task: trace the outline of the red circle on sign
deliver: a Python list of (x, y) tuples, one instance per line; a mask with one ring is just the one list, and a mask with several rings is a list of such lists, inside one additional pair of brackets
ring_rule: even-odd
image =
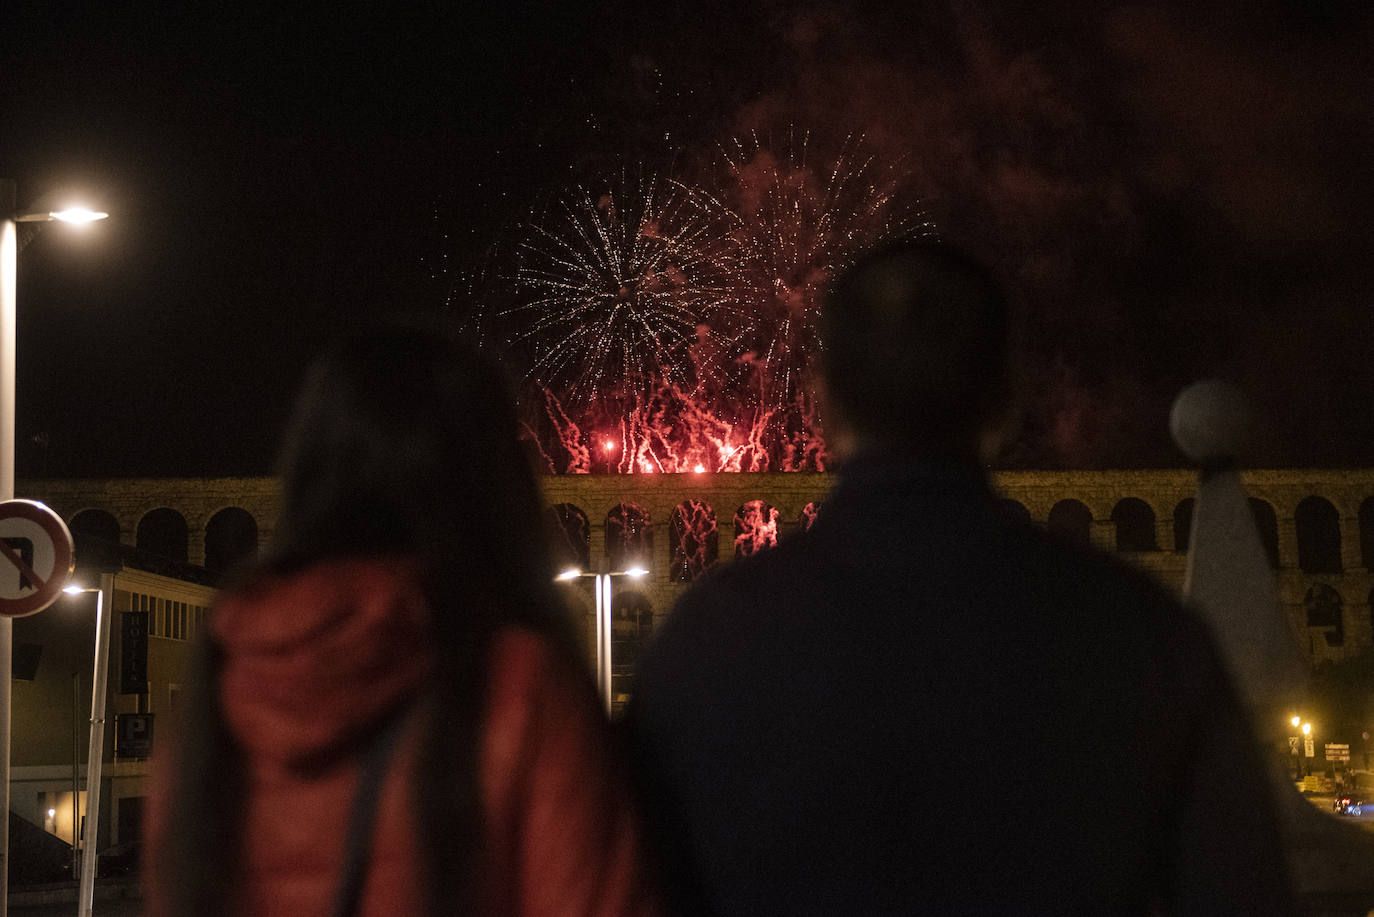
[[(53, 553), (53, 568), (46, 580), (40, 582), (32, 594), (12, 599), (0, 597), (0, 616), (21, 617), (43, 610), (57, 599), (74, 569), (74, 547), (70, 531), (60, 517), (44, 504), (27, 500), (11, 500), (0, 503), (0, 522), (9, 519), (19, 519), (36, 524), (50, 540)], [(0, 558), (0, 566), (12, 564), (7, 558)]]

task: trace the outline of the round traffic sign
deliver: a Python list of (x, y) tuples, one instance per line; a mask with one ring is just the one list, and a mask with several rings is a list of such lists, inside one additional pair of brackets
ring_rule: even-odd
[(36, 613), (54, 602), (69, 581), (74, 568), (74, 548), (71, 534), (62, 518), (42, 503), (26, 500), (0, 501), (0, 616), (18, 617)]

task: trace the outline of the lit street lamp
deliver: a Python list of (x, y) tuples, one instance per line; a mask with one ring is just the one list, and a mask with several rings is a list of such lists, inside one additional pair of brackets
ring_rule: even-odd
[[(57, 221), (72, 223), (85, 223), (104, 218), (106, 214), (82, 208), (40, 212), (19, 212), (16, 203), (16, 183), (12, 180), (0, 178), (0, 503), (14, 499), (15, 453), (15, 408), (18, 223)], [(12, 621), (7, 617), (0, 617), (0, 816), (0, 892), (0, 917), (7, 914), (9, 851), (8, 823), (10, 763), (12, 650)]]
[[(83, 845), (79, 891), (78, 917), (91, 917), (93, 905), (93, 893), (98, 861), (98, 837), (109, 653), (114, 581), (113, 573), (101, 573), (99, 589), (72, 585), (63, 591), (71, 595), (97, 593), (92, 697), (89, 742), (88, 748), (86, 801), (84, 814)], [(78, 838), (74, 831), (73, 844), (77, 844)], [(78, 802), (74, 797), (73, 809)]]
[(611, 714), (613, 697), (612, 684), (612, 577), (625, 576), (637, 579), (646, 575), (649, 571), (640, 567), (633, 567), (623, 571), (616, 571), (605, 573), (585, 573), (576, 568), (566, 570), (556, 576), (555, 581), (567, 582), (575, 579), (589, 577), (595, 579), (596, 661), (596, 674), (597, 690), (602, 696), (607, 716)]

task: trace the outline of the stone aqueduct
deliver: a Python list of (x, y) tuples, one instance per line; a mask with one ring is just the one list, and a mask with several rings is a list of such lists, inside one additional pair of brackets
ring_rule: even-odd
[[(1295, 635), (1315, 661), (1340, 658), (1374, 645), (1374, 470), (1251, 470), (1242, 475), (1276, 573), (1280, 596)], [(646, 580), (617, 588), (638, 592), (649, 623), (667, 611), (682, 588), (680, 565), (670, 563), (676, 509), (691, 500), (706, 506), (716, 520), (719, 559), (725, 563), (735, 554), (736, 511), (757, 500), (776, 511), (780, 538), (800, 529), (808, 505), (821, 506), (834, 477), (815, 473), (739, 473), (727, 474), (561, 475), (541, 479), (547, 505), (587, 519), (581, 553), (593, 569), (608, 570), (618, 538), (623, 544), (623, 503), (645, 524), (641, 562), (651, 570)], [(16, 493), (49, 503), (78, 532), (118, 541), (169, 559), (214, 568), (270, 540), (280, 503), (276, 482), (271, 477), (234, 478), (22, 480)], [(1021, 471), (996, 473), (993, 481), (1012, 511), (1060, 531), (1124, 553), (1174, 586), (1181, 585), (1196, 473), (1186, 470), (1135, 470), (1131, 471)]]

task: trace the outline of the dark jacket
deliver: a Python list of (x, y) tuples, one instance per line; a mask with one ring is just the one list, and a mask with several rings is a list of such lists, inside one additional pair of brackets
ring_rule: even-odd
[(1290, 913), (1274, 813), (1257, 747), (1205, 625), (1149, 577), (1097, 551), (1067, 545), (1003, 515), (982, 474), (974, 468), (870, 459), (847, 468), (810, 532), (716, 572), (686, 594), (641, 663), (628, 719), (643, 796), (677, 910), (693, 914), (1144, 914), (1156, 905), (1167, 914)]

